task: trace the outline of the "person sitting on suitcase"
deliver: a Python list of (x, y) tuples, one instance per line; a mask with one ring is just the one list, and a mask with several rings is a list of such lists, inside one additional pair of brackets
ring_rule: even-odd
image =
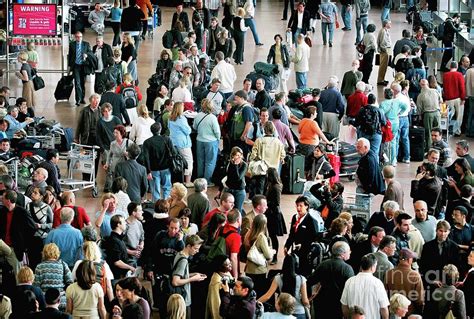
[(108, 15), (109, 17), (110, 11), (108, 10), (103, 8), (103, 6), (99, 3), (95, 3), (95, 7), (94, 11), (91, 11), (88, 18), (88, 22), (91, 24), (91, 28), (99, 35), (102, 35), (104, 31), (105, 27), (105, 19)]

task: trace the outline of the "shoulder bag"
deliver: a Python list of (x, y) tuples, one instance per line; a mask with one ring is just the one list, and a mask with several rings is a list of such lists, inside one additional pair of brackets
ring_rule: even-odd
[(260, 267), (261, 266), (265, 266), (266, 264), (266, 260), (263, 254), (259, 251), (257, 246), (256, 245), (258, 238), (257, 238), (252, 245), (249, 250), (247, 254), (247, 260), (248, 260)]
[(45, 83), (42, 77), (39, 76), (35, 68), (32, 68), (31, 71), (32, 77), (31, 79), (33, 83), (34, 89), (36, 91), (41, 89), (45, 87)]
[(168, 152), (170, 155), (170, 170), (174, 173), (179, 173), (184, 172), (184, 170), (188, 168), (187, 162), (186, 161), (176, 148), (173, 150), (169, 147), (167, 143), (165, 142), (166, 147)]

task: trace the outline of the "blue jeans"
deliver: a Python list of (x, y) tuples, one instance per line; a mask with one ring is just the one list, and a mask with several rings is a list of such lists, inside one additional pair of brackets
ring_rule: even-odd
[(374, 152), (377, 156), (379, 155), (382, 138), (381, 134), (371, 134), (373, 135), (364, 134), (363, 132), (359, 131), (358, 132), (358, 137), (361, 138), (366, 138), (370, 143), (370, 149), (374, 151)]
[(409, 123), (408, 118), (407, 116), (403, 116), (399, 118), (400, 123), (398, 140), (397, 143), (397, 152), (396, 150), (397, 157), (401, 150), (403, 156), (402, 160), (409, 160), (410, 158), (410, 153), (409, 132)]
[(341, 10), (341, 17), (345, 27), (346, 28), (349, 30), (351, 30), (351, 24), (352, 12), (351, 9), (353, 8), (346, 5), (342, 5)]
[(260, 42), (258, 34), (256, 28), (256, 26), (254, 18), (245, 18), (245, 26), (249, 27), (251, 30), (255, 43), (255, 44), (259, 44)]
[(307, 72), (295, 72), (296, 78), (296, 84), (298, 89), (305, 89), (307, 85)]
[(233, 195), (234, 197), (234, 208), (238, 209), (242, 216), (243, 216), (243, 205), (245, 200), (246, 194), (245, 190), (237, 190), (225, 188), (224, 191), (229, 193)]
[[(152, 197), (154, 202), (160, 199), (167, 199), (170, 194), (172, 184), (171, 183), (171, 173), (169, 169), (158, 171), (152, 171), (151, 173), (153, 178), (152, 189)], [(161, 197), (160, 195), (161, 192)]]
[(323, 22), (322, 25), (322, 33), (323, 43), (326, 44), (327, 42), (327, 32), (329, 32), (329, 42), (332, 43), (333, 41), (334, 27), (334, 23), (327, 23)]
[[(356, 19), (356, 43), (358, 43), (362, 40), (363, 36), (366, 32), (368, 23), (368, 16), (362, 16), (364, 17), (360, 17), (360, 19)], [(362, 29), (362, 36), (361, 33), (361, 27)]]
[(218, 145), (219, 141), (209, 142), (203, 142), (197, 141), (196, 153), (197, 157), (197, 177), (201, 178), (202, 177), (206, 179), (210, 183), (215, 168), (218, 151)]
[(382, 23), (385, 20), (390, 20), (390, 8), (387, 8), (383, 7), (382, 9), (381, 18)]
[(296, 48), (297, 46), (297, 39), (299, 34), (302, 33), (302, 29), (299, 28), (298, 27), (293, 35), (293, 42), (295, 46)]

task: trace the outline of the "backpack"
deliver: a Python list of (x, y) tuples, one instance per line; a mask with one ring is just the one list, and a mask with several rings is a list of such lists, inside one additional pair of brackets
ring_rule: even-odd
[(136, 90), (134, 86), (132, 85), (133, 86), (122, 87), (120, 91), (121, 94), (124, 100), (125, 105), (127, 109), (136, 108), (138, 104), (138, 99)]
[(222, 255), (227, 255), (226, 242), (226, 238), (230, 235), (237, 232), (232, 230), (224, 234), (222, 230), (221, 230), (218, 237), (214, 240), (210, 247), (210, 249), (207, 254), (206, 259), (209, 263), (212, 263), (215, 257)]
[[(107, 291), (107, 279), (106, 274), (105, 263), (102, 259), (100, 262), (94, 262), (94, 264), (96, 272), (96, 282), (98, 282), (101, 286), (104, 292), (104, 295), (106, 295)], [(76, 207), (74, 207), (75, 212), (76, 211)]]
[(329, 255), (328, 249), (328, 245), (322, 242), (321, 242), (316, 241), (312, 243), (310, 247), (310, 251), (308, 255), (308, 262), (309, 264), (313, 270), (319, 266), (324, 260), (328, 259)]
[(435, 27), (435, 35), (438, 40), (442, 40), (444, 37), (444, 27), (445, 27), (444, 23), (445, 22), (441, 23)]
[(420, 79), (421, 81), (422, 77), (419, 73), (415, 71), (413, 75), (409, 81), (410, 83), (410, 88), (411, 88), (416, 92), (420, 92), (421, 90), (420, 83)]
[(122, 82), (122, 72), (121, 65), (115, 63), (105, 68), (103, 72), (106, 83), (111, 82), (118, 84)]
[(162, 41), (163, 47), (167, 49), (171, 49), (173, 45), (173, 35), (171, 31), (169, 30), (165, 32), (162, 37)]
[[(246, 104), (241, 107), (238, 108), (234, 113), (231, 120), (231, 139), (235, 140), (239, 140), (245, 128), (245, 122), (244, 122), (242, 113), (245, 107), (252, 107), (248, 104)], [(254, 122), (256, 121), (251, 121)]]
[(173, 266), (171, 271), (169, 275), (163, 275), (161, 279), (160, 288), (161, 293), (163, 294), (164, 300), (168, 300), (168, 297), (172, 295), (173, 294), (180, 294), (185, 300), (186, 298), (186, 294), (187, 294), (184, 286), (173, 286), (172, 283), (172, 279), (173, 273), (176, 269), (178, 265), (183, 259), (187, 259), (186, 257), (182, 257), (177, 260), (177, 261)]
[(363, 107), (362, 119), (361, 124), (362, 124), (360, 128), (363, 133), (370, 135), (380, 132), (380, 126), (381, 126), (379, 113), (375, 107), (371, 106), (365, 106), (367, 107)]

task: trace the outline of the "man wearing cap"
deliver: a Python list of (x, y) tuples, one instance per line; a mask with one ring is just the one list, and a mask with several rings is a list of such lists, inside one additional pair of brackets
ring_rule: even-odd
[(39, 312), (35, 313), (30, 317), (33, 319), (72, 319), (72, 316), (59, 310), (60, 298), (60, 293), (58, 289), (54, 288), (50, 288), (46, 291), (45, 296), (46, 308)]
[(414, 314), (422, 314), (424, 306), (424, 289), (422, 280), (419, 273), (411, 268), (413, 262), (418, 256), (416, 253), (407, 248), (402, 248), (399, 253), (399, 263), (395, 268), (388, 270), (385, 276), (385, 287), (390, 297), (395, 293), (400, 293), (407, 297), (411, 302), (407, 315)]

